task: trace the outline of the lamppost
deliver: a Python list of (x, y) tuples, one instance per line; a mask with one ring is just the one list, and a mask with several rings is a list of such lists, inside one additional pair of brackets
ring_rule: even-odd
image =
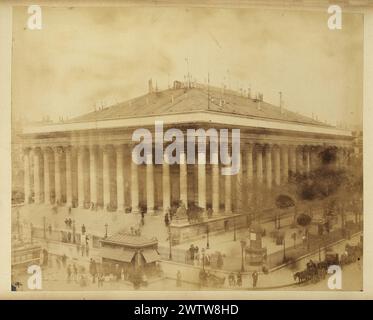
[(204, 272), (205, 270), (205, 250), (206, 249), (202, 248), (202, 266)]
[(287, 261), (286, 260), (286, 248), (285, 239), (285, 235), (284, 233), (283, 242), (283, 262)]
[(320, 250), (318, 250), (319, 256), (319, 261), (321, 261), (321, 240), (320, 240), (318, 249)]
[(105, 227), (105, 238), (109, 237), (108, 236), (108, 225), (106, 222)]
[(207, 239), (206, 248), (209, 249), (210, 248), (209, 239), (209, 227), (210, 226), (206, 225), (206, 229)]
[(30, 241), (32, 245), (33, 243), (33, 225), (34, 224), (30, 223)]
[(172, 240), (171, 227), (169, 223), (168, 230), (169, 246), (169, 260), (172, 260)]
[(234, 216), (233, 220), (234, 232), (234, 239), (232, 240), (236, 241), (237, 240), (236, 233), (236, 221)]
[(17, 212), (17, 231), (19, 240), (21, 238), (20, 227), (20, 214), (18, 209)]
[(241, 266), (241, 272), (245, 272), (244, 259), (244, 253), (246, 246), (246, 242), (245, 240), (241, 240), (242, 257)]
[(43, 216), (43, 238), (46, 239), (46, 218), (47, 217)]

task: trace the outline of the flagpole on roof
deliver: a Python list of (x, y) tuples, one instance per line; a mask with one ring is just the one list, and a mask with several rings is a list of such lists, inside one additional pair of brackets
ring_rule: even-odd
[(207, 107), (208, 105), (208, 109), (209, 111), (210, 99), (210, 94), (209, 85), (210, 81), (209, 76), (209, 72), (208, 72), (207, 87), (207, 94), (208, 102)]

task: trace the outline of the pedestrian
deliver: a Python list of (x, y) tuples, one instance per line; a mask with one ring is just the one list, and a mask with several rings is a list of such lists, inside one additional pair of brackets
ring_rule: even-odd
[(192, 243), (189, 250), (190, 252), (190, 256), (192, 262), (194, 259), (195, 249), (193, 244)]
[(235, 278), (233, 272), (231, 272), (228, 277), (229, 283), (230, 286), (233, 287), (235, 286)]
[(71, 268), (70, 264), (69, 266), (68, 264), (67, 271), (67, 282), (70, 283), (71, 277), (71, 272), (72, 274)]
[(62, 268), (61, 267), (61, 263), (59, 258), (57, 255), (56, 260), (56, 261), (58, 269)]
[(169, 216), (167, 212), (165, 215), (164, 222), (166, 227), (169, 227), (170, 221), (169, 220)]
[(73, 265), (73, 273), (74, 281), (77, 282), (78, 280), (78, 270), (75, 263)]
[(48, 229), (49, 234), (51, 237), (52, 233), (52, 228), (51, 224), (49, 224)]
[(145, 212), (141, 211), (141, 225), (144, 226), (144, 221), (145, 223), (144, 218), (144, 213)]
[(254, 271), (252, 275), (253, 283), (253, 288), (256, 288), (258, 279), (258, 272), (256, 271)]
[(97, 268), (95, 260), (94, 260), (91, 258), (90, 260), (89, 271), (92, 277), (92, 283), (95, 283), (96, 276), (97, 272)]
[(177, 287), (181, 287), (182, 284), (181, 279), (181, 274), (180, 270), (177, 271), (176, 280), (176, 285)]
[(62, 259), (61, 257), (63, 267), (66, 268), (67, 257), (64, 253), (62, 257)]
[(100, 274), (98, 276), (98, 287), (103, 287), (104, 277), (103, 273), (101, 271)]
[(86, 228), (84, 224), (83, 224), (81, 228), (82, 235), (84, 235), (86, 231)]
[(237, 277), (237, 278), (236, 282), (238, 287), (242, 287), (242, 276), (240, 272), (238, 272)]

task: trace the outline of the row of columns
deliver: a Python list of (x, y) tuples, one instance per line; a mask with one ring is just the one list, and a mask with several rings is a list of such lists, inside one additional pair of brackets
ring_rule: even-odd
[[(111, 180), (116, 178), (116, 206), (118, 210), (124, 210), (125, 200), (124, 176), (125, 152), (125, 145), (107, 146), (101, 147), (94, 145), (87, 147), (81, 146), (77, 147), (31, 148), (25, 149), (24, 158), (25, 188), (25, 200), (30, 199), (31, 191), (30, 155), (33, 157), (33, 175), (34, 203), (52, 203), (51, 186), (54, 182), (55, 200), (58, 204), (63, 202), (62, 195), (64, 189), (66, 205), (73, 205), (73, 172), (74, 162), (73, 151), (76, 151), (76, 184), (77, 206), (82, 208), (86, 206), (85, 192), (87, 188), (84, 177), (84, 171), (89, 172), (89, 199), (91, 204), (97, 205), (101, 201), (106, 209), (111, 203)], [(317, 150), (312, 148), (300, 148), (294, 145), (272, 145), (246, 144), (239, 157), (240, 170), (236, 176), (224, 175), (224, 213), (232, 213), (232, 194), (235, 194), (237, 211), (241, 209), (244, 196), (250, 202), (253, 196), (253, 187), (262, 185), (268, 189), (288, 183), (289, 172), (307, 173), (318, 165)], [(198, 207), (207, 208), (207, 195), (206, 154), (198, 153), (197, 175), (198, 197)], [(155, 187), (153, 157), (151, 153), (147, 156), (146, 173), (146, 195), (147, 211), (153, 214), (155, 207)], [(211, 206), (214, 213), (220, 212), (220, 164), (211, 164)], [(131, 160), (130, 166), (131, 206), (133, 214), (139, 212), (139, 187), (138, 165)], [(185, 152), (180, 152), (179, 179), (180, 200), (188, 207), (188, 173)], [(162, 174), (163, 206), (164, 210), (171, 207), (171, 189), (170, 166), (165, 160), (162, 165)], [(102, 152), (102, 192), (100, 197), (98, 189), (99, 182), (98, 178), (99, 168), (98, 160), (99, 152)], [(114, 150), (116, 160), (115, 177), (110, 176), (110, 160)], [(338, 166), (347, 165), (343, 159), (337, 159)], [(218, 154), (211, 154), (215, 159), (211, 163), (217, 163)], [(41, 173), (41, 158), (44, 164), (44, 173)], [(244, 184), (247, 188), (247, 194), (242, 194)], [(85, 155), (89, 156), (89, 161), (85, 161)], [(231, 185), (234, 179), (236, 185)], [(84, 168), (88, 163), (89, 168)]]

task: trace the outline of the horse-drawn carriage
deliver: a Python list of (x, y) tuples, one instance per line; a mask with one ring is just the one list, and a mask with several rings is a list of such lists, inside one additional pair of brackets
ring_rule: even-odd
[(327, 265), (327, 266), (334, 265), (339, 265), (340, 261), (339, 260), (339, 254), (334, 252), (335, 251), (329, 250), (325, 252), (325, 261)]
[(320, 280), (325, 278), (327, 272), (328, 264), (328, 262), (324, 261), (326, 260), (315, 263), (310, 260), (307, 264), (307, 266), (305, 270), (297, 272), (294, 275), (294, 280), (300, 283), (308, 282), (309, 281), (316, 282)]
[(361, 243), (356, 244), (358, 245), (354, 245), (346, 244), (345, 248), (345, 252), (341, 255), (341, 266), (355, 262), (359, 259), (363, 253), (363, 249)]

